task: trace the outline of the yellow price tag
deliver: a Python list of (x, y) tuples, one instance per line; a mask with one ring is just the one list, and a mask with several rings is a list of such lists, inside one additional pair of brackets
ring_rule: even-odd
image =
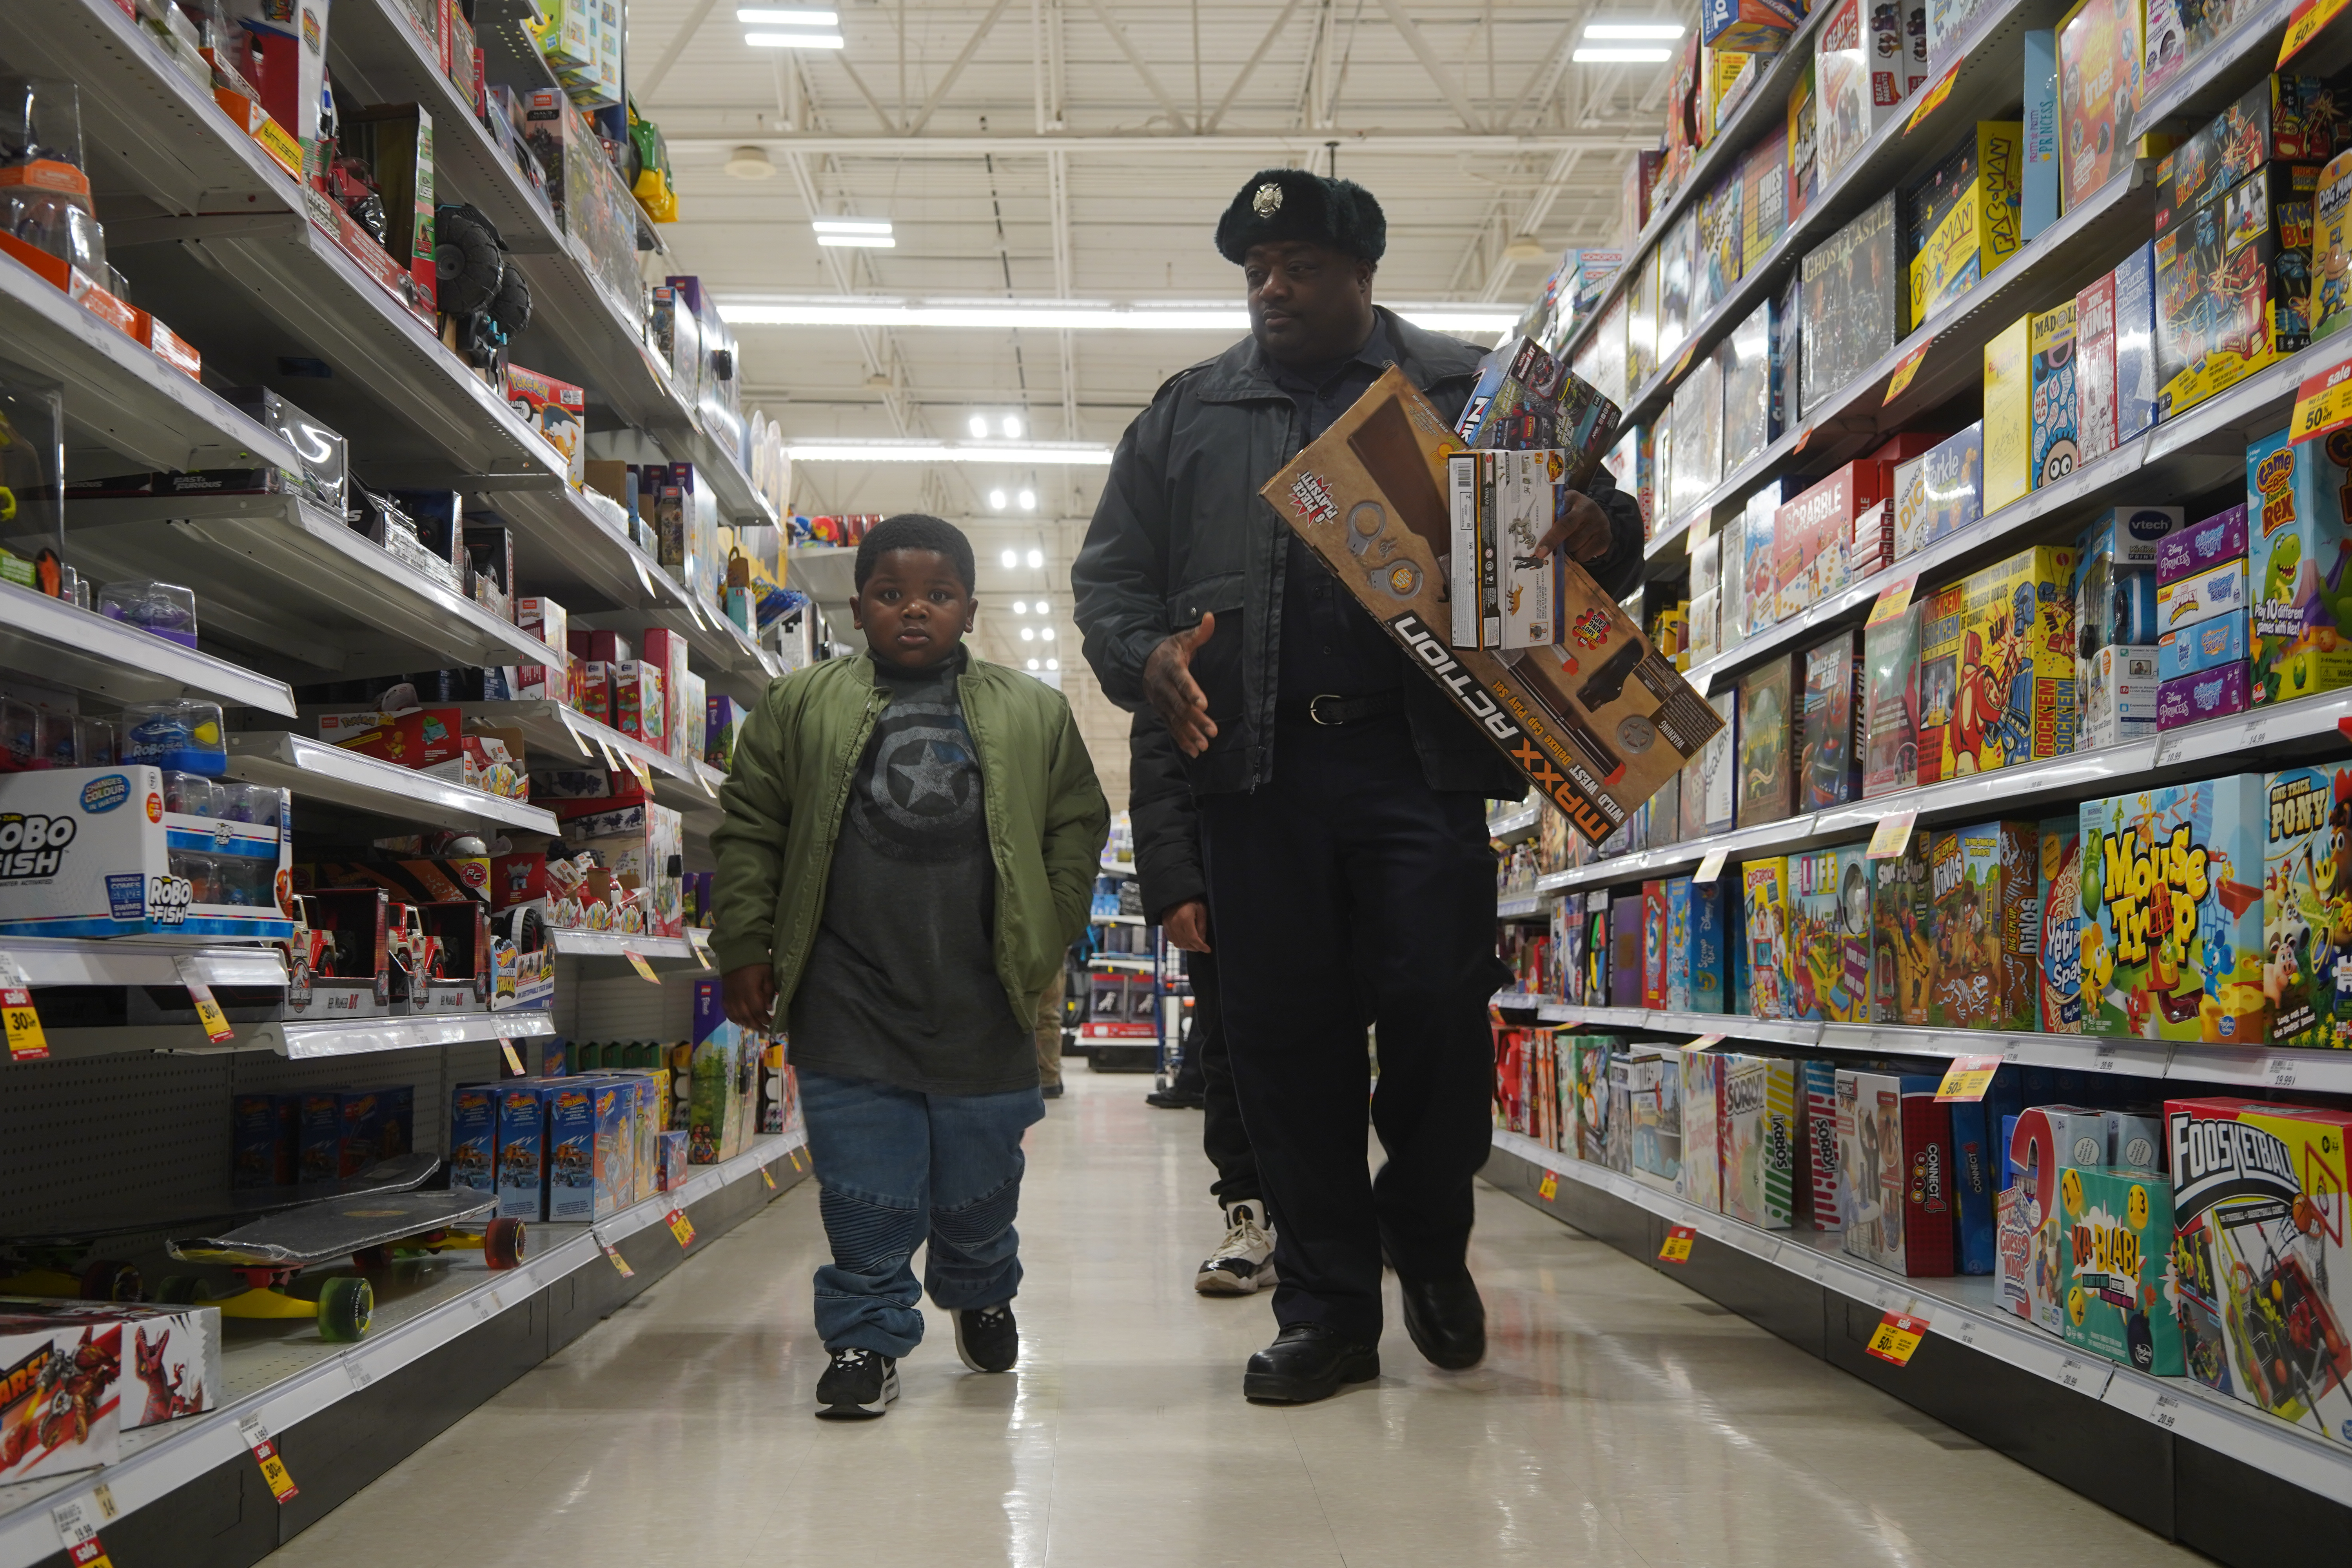
[(1882, 407), (1891, 404), (1907, 389), (1933, 343), (1931, 337), (1904, 357), (1893, 372), (1882, 400)]
[(1905, 1313), (1887, 1311), (1865, 1345), (1868, 1353), (1899, 1366), (1906, 1365), (1928, 1331), (1929, 1321)]
[(0, 952), (0, 1024), (5, 1024), (5, 1035), (11, 1061), (44, 1060), (50, 1055), (30, 992), (30, 978), (14, 956)]
[(2345, 8), (2347, 0), (2304, 0), (2291, 16), (2275, 65), (2281, 68)]
[(69, 1562), (77, 1568), (112, 1568), (111, 1563), (98, 1538), (94, 1534), (68, 1549)]
[(499, 1042), (504, 1059), (511, 1074), (516, 1077), (527, 1076), (526, 1069), (511, 1038), (500, 1036)]
[(650, 983), (660, 984), (659, 978), (643, 955), (631, 949), (625, 949), (623, 955), (641, 978)]
[(1939, 1085), (1936, 1097), (1938, 1102), (1982, 1100), (2004, 1058), (2000, 1054), (1956, 1056)]
[(690, 1247), (696, 1234), (693, 1225), (681, 1210), (672, 1209), (665, 1217), (666, 1223), (682, 1249)]
[(1888, 584), (1882, 589), (1865, 623), (1866, 626), (1875, 626), (1900, 616), (1909, 606), (1916, 587), (1918, 574), (1915, 573)]
[(1955, 87), (1959, 62), (1956, 60), (1923, 95), (1906, 122), (1904, 133), (1906, 137), (1949, 97)]
[(796, 1148), (789, 1152), (789, 1157), (793, 1167), (796, 1172), (802, 1168), (802, 1160), (801, 1152)]
[(272, 159), (283, 167), (289, 174), (299, 178), (304, 164), (300, 143), (272, 118), (263, 117), (260, 123), (252, 130), (252, 137)]
[(282, 1505), (299, 1494), (268, 1432), (258, 1416), (249, 1416), (240, 1423), (240, 1430), (275, 1498)]
[(1697, 348), (1695, 338), (1685, 344), (1670, 372), (1669, 380), (1679, 380), (1690, 363)]
[(1557, 1197), (1558, 1186), (1556, 1173), (1547, 1170), (1538, 1186), (1538, 1195), (1549, 1203)]
[(1813, 425), (1808, 424), (1801, 428), (1791, 448), (1792, 454), (1804, 451), (1813, 434)]
[(2299, 387), (2290, 423), (2290, 439), (2296, 442), (2320, 438), (2352, 417), (2352, 362), (2347, 362), (2323, 374), (2305, 380)]
[(1721, 874), (1727, 857), (1727, 851), (1718, 848), (1708, 851), (1702, 858), (1694, 875), (1694, 881), (1700, 884), (1707, 884), (1716, 881)]
[(1660, 1261), (1678, 1265), (1686, 1263), (1691, 1255), (1696, 1234), (1695, 1228), (1686, 1225), (1671, 1227), (1658, 1255)]
[(640, 788), (649, 795), (653, 793), (653, 784), (648, 767), (645, 761), (632, 752), (622, 752), (621, 756), (629, 771), (634, 774)]
[(1899, 858), (1904, 853), (1913, 831), (1917, 813), (1915, 808), (1891, 813), (1880, 818), (1874, 829), (1864, 858), (1870, 860)]
[(613, 1243), (602, 1243), (603, 1249), (621, 1277), (625, 1279), (633, 1278), (635, 1271)]
[(203, 980), (194, 957), (182, 954), (174, 960), (174, 966), (209, 1041), (215, 1045), (233, 1039), (234, 1034), (208, 984)]
[(771, 1169), (764, 1164), (760, 1167), (760, 1173), (766, 1186), (772, 1191), (777, 1190), (777, 1185)]

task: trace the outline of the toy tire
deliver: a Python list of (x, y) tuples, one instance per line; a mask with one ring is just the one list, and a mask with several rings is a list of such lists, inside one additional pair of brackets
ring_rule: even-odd
[(436, 210), (435, 261), (436, 308), (452, 315), (468, 315), (488, 306), (498, 294), (508, 269), (496, 231), (481, 215), (467, 205), (444, 205)]
[(526, 1235), (525, 1221), (515, 1217), (499, 1217), (489, 1222), (485, 1234), (484, 1255), (487, 1267), (495, 1270), (509, 1269), (518, 1266), (524, 1257)]
[(510, 341), (526, 328), (531, 317), (532, 303), (529, 287), (519, 268), (509, 267), (487, 309), (488, 313)]
[(202, 1279), (196, 1276), (173, 1275), (162, 1279), (155, 1298), (160, 1303), (181, 1305), (200, 1303), (204, 1299)]
[(79, 1273), (79, 1299), (92, 1301), (133, 1302), (141, 1300), (143, 1293), (142, 1275), (134, 1266), (121, 1261), (102, 1258), (90, 1260)]
[(321, 1339), (331, 1342), (354, 1342), (364, 1337), (372, 1321), (374, 1302), (372, 1285), (365, 1279), (355, 1276), (333, 1276), (325, 1280), (318, 1299), (318, 1320)]

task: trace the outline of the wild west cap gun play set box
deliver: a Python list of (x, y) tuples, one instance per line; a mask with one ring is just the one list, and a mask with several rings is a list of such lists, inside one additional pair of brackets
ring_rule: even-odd
[[(1321, 436), (1262, 488), (1261, 493), (1369, 611), (1587, 839), (1597, 844), (1685, 766), (1723, 726), (1723, 720), (1652, 646), (1636, 624), (1580, 566), (1560, 557), (1554, 578), (1557, 639), (1547, 645), (1497, 649), (1452, 646), (1451, 564), (1455, 535), (1448, 495), (1448, 458), (1468, 447), (1401, 371), (1392, 366)], [(1573, 487), (1591, 476), (1581, 450), (1567, 454), (1559, 484)]]

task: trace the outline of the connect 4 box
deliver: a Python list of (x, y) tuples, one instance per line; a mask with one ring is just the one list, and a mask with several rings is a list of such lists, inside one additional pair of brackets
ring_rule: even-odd
[(2352, 1114), (2335, 1109), (2275, 1105), (2232, 1098), (2168, 1100), (2165, 1114), (2175, 1235), (2172, 1256), (2188, 1376), (2345, 1444), (2352, 1439), (2352, 1259), (2347, 1259), (2347, 1139), (2352, 1139)]
[(1957, 1215), (1949, 1108), (1935, 1100), (1937, 1078), (1839, 1068), (1835, 1076), (1839, 1177), (1843, 1227), (1843, 1250), (1910, 1277), (1939, 1277), (1954, 1273)]
[(2085, 1034), (2257, 1045), (2268, 1036), (2269, 1006), (2263, 984), (2264, 774), (2246, 773), (2084, 802), (2080, 809), (2082, 987)]

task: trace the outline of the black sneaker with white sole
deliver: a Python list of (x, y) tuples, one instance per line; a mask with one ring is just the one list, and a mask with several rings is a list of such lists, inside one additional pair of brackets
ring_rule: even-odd
[(895, 1359), (867, 1350), (846, 1348), (833, 1352), (830, 1364), (817, 1384), (815, 1414), (820, 1419), (861, 1420), (881, 1417), (900, 1394)]
[(1011, 1370), (1019, 1359), (1019, 1333), (1010, 1302), (984, 1308), (961, 1310), (953, 1312), (955, 1342), (959, 1356), (971, 1370), (982, 1373), (1000, 1373)]
[(1263, 1200), (1239, 1200), (1227, 1206), (1228, 1233), (1218, 1249), (1201, 1264), (1194, 1279), (1195, 1290), (1206, 1296), (1239, 1296), (1271, 1288), (1278, 1281), (1272, 1256), (1276, 1239), (1267, 1226)]

